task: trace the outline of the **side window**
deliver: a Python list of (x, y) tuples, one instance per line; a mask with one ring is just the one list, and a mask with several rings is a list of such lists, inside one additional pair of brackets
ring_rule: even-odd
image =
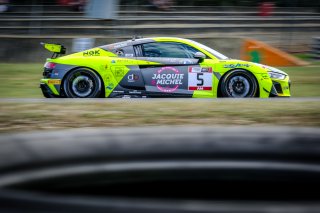
[[(189, 55), (190, 54), (192, 57), (193, 58), (195, 53), (200, 51), (191, 46), (184, 44), (180, 44), (184, 47), (182, 48), (185, 48)], [(209, 59), (211, 58), (209, 57), (208, 57), (205, 53), (206, 58)]]
[(133, 46), (125, 46), (127, 47), (117, 48), (115, 49), (115, 53), (120, 57), (132, 57), (136, 56), (134, 54)]
[(129, 45), (130, 46), (121, 45), (121, 43), (116, 45), (114, 44), (106, 45), (101, 47), (101, 48), (114, 53), (119, 57), (135, 57), (135, 53), (133, 49), (133, 46)]
[(196, 52), (198, 52), (200, 51), (188, 45), (183, 44), (183, 46), (190, 55), (192, 55), (192, 58)]
[(193, 58), (194, 54), (195, 53), (199, 51), (190, 46), (181, 43), (165, 42), (161, 42), (157, 43), (155, 42), (153, 43), (147, 43), (142, 45), (143, 56), (146, 57), (156, 57), (177, 58)]

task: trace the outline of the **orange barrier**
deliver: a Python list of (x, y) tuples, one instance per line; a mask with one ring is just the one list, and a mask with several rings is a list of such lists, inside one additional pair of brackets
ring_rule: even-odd
[(289, 54), (281, 50), (271, 46), (263, 42), (252, 39), (244, 39), (243, 45), (241, 49), (240, 58), (243, 60), (250, 61), (267, 65), (274, 66), (301, 66), (308, 65), (308, 63)]

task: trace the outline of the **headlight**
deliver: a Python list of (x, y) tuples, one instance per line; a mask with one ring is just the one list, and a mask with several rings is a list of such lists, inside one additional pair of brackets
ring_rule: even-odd
[(287, 74), (284, 72), (276, 68), (268, 66), (264, 66), (268, 69), (268, 73), (270, 77), (270, 78), (282, 80), (286, 78)]
[(268, 73), (270, 77), (270, 78), (283, 80), (284, 78), (285, 80), (286, 75), (276, 72), (270, 71)]

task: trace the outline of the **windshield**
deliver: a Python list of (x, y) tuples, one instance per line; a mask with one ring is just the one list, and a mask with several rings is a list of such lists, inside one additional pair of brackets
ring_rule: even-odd
[(194, 44), (207, 51), (213, 55), (217, 58), (221, 60), (229, 59), (228, 58), (228, 57), (211, 48), (204, 45), (195, 41), (189, 40), (188, 41)]

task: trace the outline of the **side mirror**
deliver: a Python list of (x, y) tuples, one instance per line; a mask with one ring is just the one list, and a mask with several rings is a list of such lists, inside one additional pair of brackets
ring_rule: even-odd
[(199, 62), (203, 61), (206, 57), (202, 52), (197, 52), (194, 54), (194, 58), (196, 59), (199, 59)]

